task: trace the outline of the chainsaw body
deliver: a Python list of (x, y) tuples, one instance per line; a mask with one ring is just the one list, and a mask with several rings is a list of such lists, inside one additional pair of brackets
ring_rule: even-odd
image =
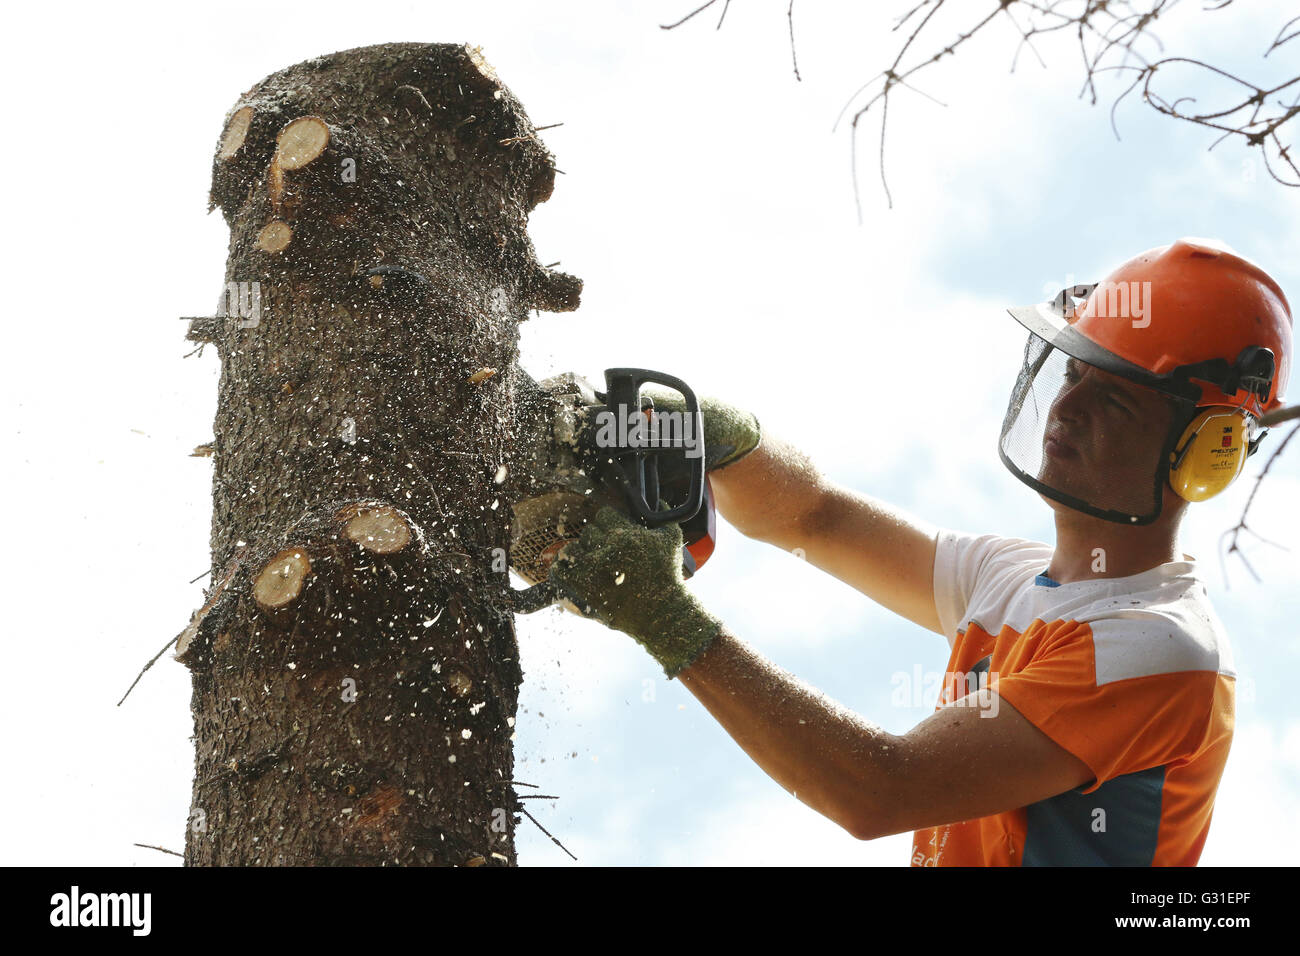
[[(712, 554), (715, 532), (715, 510), (704, 466), (703, 421), (695, 395), (685, 382), (665, 374), (637, 368), (606, 369), (604, 391), (598, 391), (581, 377), (568, 373), (533, 384), (520, 404), (527, 451), (512, 484), (513, 514), (509, 567), (533, 587), (510, 593), (514, 609), (525, 614), (559, 601), (568, 611), (582, 613), (547, 581), (550, 566), (564, 546), (577, 539), (586, 523), (604, 506), (613, 507), (649, 528), (677, 522), (683, 533), (683, 576), (690, 577)], [(641, 393), (645, 384), (660, 384), (683, 395), (686, 411), (656, 411), (649, 396)]]

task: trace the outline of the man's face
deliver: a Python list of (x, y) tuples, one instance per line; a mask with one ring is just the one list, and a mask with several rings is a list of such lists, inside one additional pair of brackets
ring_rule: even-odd
[(1072, 358), (1067, 363), (1063, 383), (1049, 411), (1044, 436), (1040, 480), (1054, 488), (1105, 509), (1136, 513), (1149, 510), (1158, 462), (1171, 425), (1173, 408), (1161, 394)]

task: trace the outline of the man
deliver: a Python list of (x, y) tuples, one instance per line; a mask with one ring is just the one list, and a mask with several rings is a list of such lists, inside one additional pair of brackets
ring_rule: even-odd
[(1291, 315), (1282, 290), (1264, 271), (1218, 244), (1185, 239), (1130, 259), (1098, 286), (1066, 289), (1053, 303), (1010, 311), (1031, 335), (1002, 430), (1000, 458), (1055, 511), (1056, 545), (939, 530), (825, 479), (802, 454), (761, 429), (753, 416), (713, 401), (704, 405), (707, 455), (718, 509), (742, 533), (788, 550), (801, 549), (807, 560), (951, 643), (946, 681), (936, 712), (903, 736), (888, 734), (848, 712), (756, 654), (692, 596), (682, 583), (679, 528), (645, 529), (606, 508), (551, 569), (551, 579), (591, 614), (634, 637), (696, 696), (746, 752), (785, 789), (862, 840), (913, 830), (913, 865), (1194, 865), (1200, 856), (1233, 731), (1234, 679), (1230, 650), (1193, 562), (1177, 548), (1177, 529), (1188, 504), (1215, 495), (1236, 478), (1256, 443), (1259, 415), (1280, 406), (1291, 359)]

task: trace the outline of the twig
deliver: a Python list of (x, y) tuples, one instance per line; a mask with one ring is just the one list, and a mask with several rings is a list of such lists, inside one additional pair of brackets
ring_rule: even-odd
[(787, 17), (789, 25), (789, 31), (793, 70), (796, 80), (801, 82), (801, 77), (798, 66), (795, 45), (793, 25), (793, 10), (794, 0), (790, 0), (787, 12)]
[(1300, 22), (1300, 17), (1295, 17), (1282, 26), (1278, 34), (1264, 55), (1266, 57), (1274, 50), (1290, 40), (1300, 36), (1300, 29), (1294, 30), (1288, 34), (1285, 32), (1291, 27)]
[[(850, 154), (854, 201), (860, 224), (863, 220), (858, 172), (857, 141), (859, 122), (879, 104), (880, 124), (878, 156), (881, 183), (889, 208), (893, 206), (885, 163), (890, 97), (899, 86), (920, 93), (909, 81), (913, 74), (954, 53), (1002, 13), (1013, 26), (1019, 38), (1011, 63), (1013, 73), (1021, 50), (1027, 45), (1045, 67), (1046, 62), (1033, 43), (1033, 38), (1069, 29), (1076, 37), (1085, 77), (1079, 94), (1095, 105), (1098, 100), (1097, 75), (1106, 71), (1133, 71), (1135, 80), (1115, 99), (1110, 112), (1112, 131), (1120, 139), (1115, 113), (1120, 103), (1135, 89), (1141, 88), (1144, 102), (1160, 114), (1243, 138), (1247, 146), (1260, 147), (1268, 176), (1284, 186), (1300, 187), (1300, 168), (1278, 131), (1300, 115), (1300, 95), (1292, 103), (1279, 96), (1300, 84), (1300, 75), (1270, 88), (1255, 85), (1211, 64), (1185, 57), (1167, 56), (1152, 28), (1179, 0), (1088, 0), (1084, 4), (1052, 0), (986, 0), (985, 13), (969, 28), (958, 31), (955, 38), (903, 66), (944, 6), (947, 0), (919, 0), (892, 24), (894, 32), (910, 24), (909, 31), (892, 63), (851, 95), (832, 129), (861, 95), (880, 83), (853, 115), (850, 136)], [(1243, 87), (1243, 98), (1225, 110), (1199, 113), (1188, 107), (1196, 100), (1183, 96), (1169, 101), (1152, 89), (1156, 75), (1165, 76), (1173, 65), (1188, 66)], [(1300, 35), (1300, 17), (1294, 17), (1281, 27), (1264, 56)], [(794, 0), (786, 7), (796, 79), (801, 79), (795, 55), (792, 9)], [(662, 26), (672, 30), (714, 4), (711, 0), (675, 23)], [(1230, 0), (1219, 0), (1204, 8), (1204, 15), (1229, 7)], [(1138, 46), (1152, 43), (1159, 59), (1149, 60)], [(1013, 14), (1011, 7), (1019, 7), (1027, 13), (1027, 24)]]
[(1293, 419), (1300, 418), (1300, 404), (1297, 404), (1279, 409), (1265, 414), (1260, 419), (1260, 425), (1266, 427), (1272, 427)]
[(556, 837), (551, 834), (520, 804), (517, 808), (526, 816), (546, 835), (558, 846), (576, 862), (578, 858), (571, 853)]
[(174, 637), (151, 659), (144, 666), (121, 699), (115, 705), (120, 707), (123, 702), (143, 676), (146, 671), (151, 668), (156, 661), (179, 639), (180, 633)]
[(138, 843), (133, 843), (134, 846), (156, 850), (160, 852), (184, 858), (184, 854), (162, 847)]
[[(1225, 588), (1228, 587), (1226, 560), (1228, 554), (1236, 553), (1256, 582), (1260, 580), (1239, 546), (1239, 539), (1242, 532), (1246, 532), (1267, 543), (1279, 547), (1284, 546), (1264, 538), (1248, 526), (1246, 519), (1255, 498), (1264, 479), (1287, 445), (1300, 429), (1300, 423), (1297, 423), (1273, 451), (1255, 481), (1236, 526), (1227, 530), (1221, 538), (1221, 560), (1224, 572)], [(1231, 539), (1224, 551), (1223, 543), (1230, 535)]]
[[(793, 71), (797, 82), (801, 82), (802, 78), (798, 67), (793, 26), (793, 10), (794, 0), (789, 0), (787, 15)], [(669, 24), (661, 24), (661, 29), (667, 30), (674, 29), (715, 4), (716, 0), (708, 0), (710, 1), (697, 8), (675, 23)], [(720, 30), (729, 9), (730, 0), (725, 0), (723, 10), (715, 29)]]
[(689, 13), (677, 22), (666, 25), (661, 24), (661, 29), (667, 30), (672, 29), (686, 22), (698, 14), (712, 6), (718, 1), (716, 0), (707, 0), (707, 2)]

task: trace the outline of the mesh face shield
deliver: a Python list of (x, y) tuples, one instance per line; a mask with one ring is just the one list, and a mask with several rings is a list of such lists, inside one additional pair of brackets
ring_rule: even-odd
[(1045, 496), (1087, 514), (1128, 525), (1150, 524), (1160, 515), (1173, 449), (1196, 411), (1196, 402), (1133, 380), (1124, 362), (1079, 335), (1053, 335), (1053, 342), (1031, 330), (1024, 357), (1002, 427), (999, 450), (1002, 461), (1017, 478)]

